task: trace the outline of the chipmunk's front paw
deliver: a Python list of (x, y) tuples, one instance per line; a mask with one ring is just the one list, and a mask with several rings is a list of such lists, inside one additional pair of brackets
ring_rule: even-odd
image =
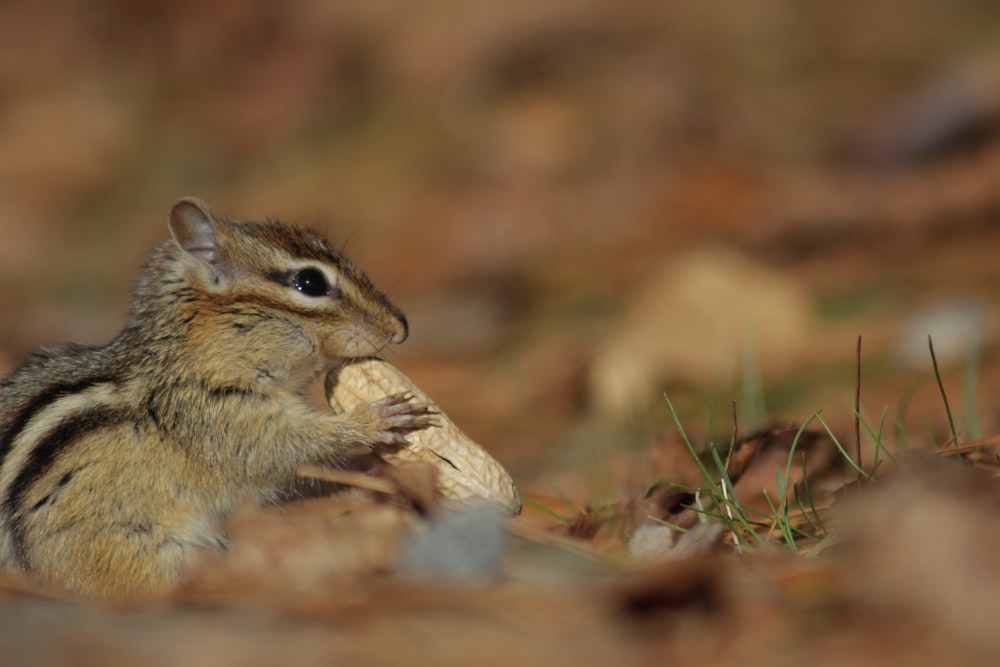
[(351, 412), (359, 413), (360, 421), (369, 421), (372, 428), (372, 437), (366, 444), (373, 447), (381, 444), (394, 445), (407, 445), (406, 434), (437, 425), (434, 417), (437, 413), (426, 405), (413, 402), (413, 394), (405, 392), (390, 395), (367, 404), (358, 406)]

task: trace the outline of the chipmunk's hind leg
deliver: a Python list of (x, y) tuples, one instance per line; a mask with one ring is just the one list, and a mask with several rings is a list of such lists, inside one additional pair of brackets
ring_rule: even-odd
[(178, 583), (187, 551), (186, 545), (163, 527), (145, 520), (119, 522), (88, 531), (81, 526), (65, 525), (34, 533), (38, 537), (28, 546), (27, 569), (33, 577), (63, 587), (73, 593), (104, 598), (134, 598), (166, 592)]

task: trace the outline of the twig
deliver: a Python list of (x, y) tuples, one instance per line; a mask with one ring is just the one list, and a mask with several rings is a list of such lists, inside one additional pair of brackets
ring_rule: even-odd
[(296, 470), (296, 474), (301, 477), (349, 486), (365, 489), (376, 492), (391, 494), (399, 492), (396, 484), (389, 480), (357, 472), (331, 468), (326, 466), (312, 465), (302, 465)]

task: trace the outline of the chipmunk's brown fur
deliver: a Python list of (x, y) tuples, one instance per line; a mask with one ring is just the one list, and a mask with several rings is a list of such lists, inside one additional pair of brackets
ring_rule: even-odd
[(340, 415), (314, 409), (303, 395), (311, 379), (343, 358), (368, 355), (407, 337), (404, 315), (361, 272), (317, 234), (278, 223), (235, 223), (216, 216), (200, 200), (184, 198), (169, 213), (170, 240), (158, 245), (136, 287), (128, 324), (112, 342), (99, 346), (73, 345), (38, 355), (0, 382), (0, 564), (41, 581), (87, 595), (125, 597), (166, 591), (176, 583), (191, 547), (224, 545), (215, 523), (248, 494), (265, 500), (292, 481), (296, 467), (307, 462), (339, 462), (355, 446), (400, 442), (406, 433), (430, 425), (429, 411), (398, 394)]

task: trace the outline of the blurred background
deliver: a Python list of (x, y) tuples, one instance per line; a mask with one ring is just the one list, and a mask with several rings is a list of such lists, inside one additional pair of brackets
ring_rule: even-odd
[(8, 0), (0, 5), (0, 370), (8, 370), (38, 346), (66, 340), (105, 342), (122, 326), (130, 286), (153, 244), (166, 237), (166, 212), (182, 194), (203, 197), (220, 213), (249, 220), (276, 217), (321, 229), (373, 277), (409, 315), (413, 337), (390, 357), (503, 463), (525, 489), (565, 465), (595, 466), (672, 428), (665, 391), (692, 433), (729, 435), (735, 399), (741, 432), (770, 423), (801, 422), (818, 409), (834, 428), (847, 428), (852, 418), (857, 336), (863, 336), (862, 401), (873, 424), (888, 405), (893, 419), (924, 434), (946, 432), (940, 396), (931, 378), (926, 336), (933, 335), (946, 386), (965, 435), (996, 433), (1000, 374), (994, 369), (1000, 209), (1000, 5), (969, 0), (871, 0), (865, 3), (775, 0), (672, 3), (637, 0), (458, 2), (453, 0), (277, 3), (259, 1)]

